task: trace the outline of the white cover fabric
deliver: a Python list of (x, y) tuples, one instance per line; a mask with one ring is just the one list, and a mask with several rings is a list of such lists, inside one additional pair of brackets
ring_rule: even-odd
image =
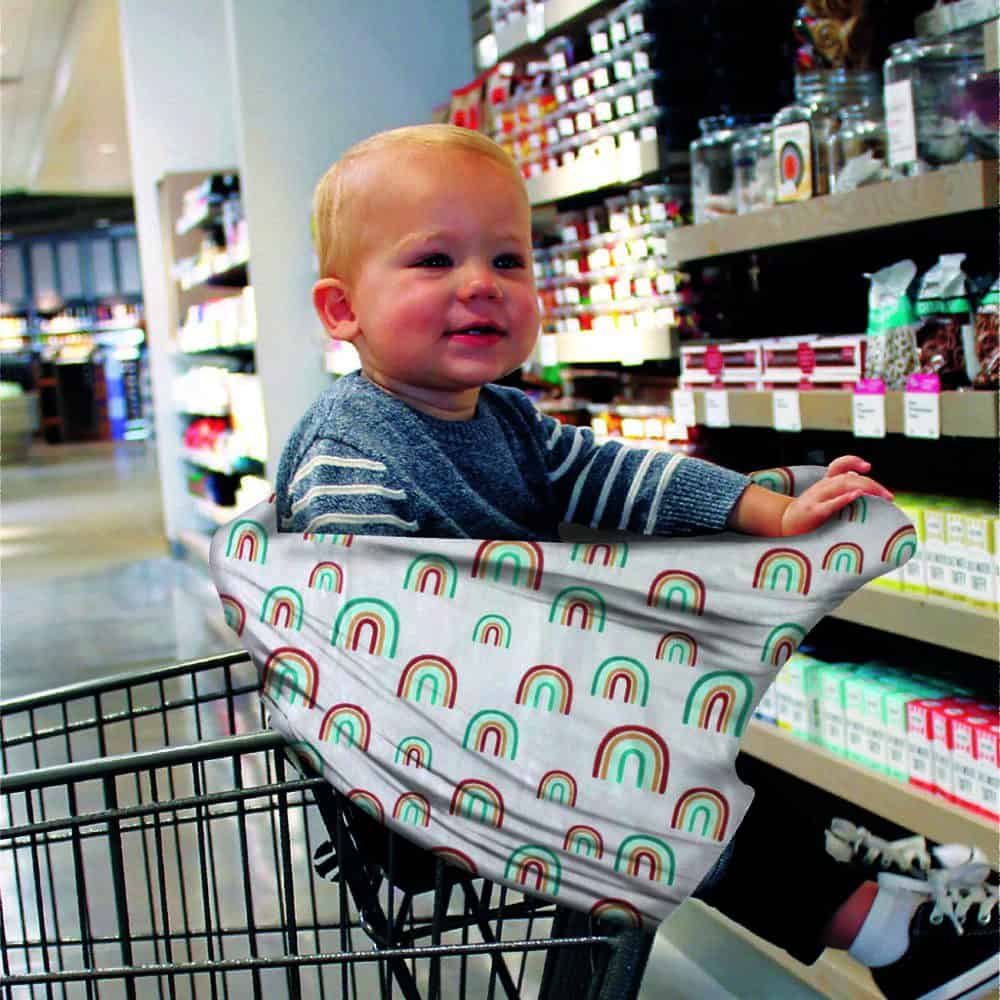
[[(866, 582), (901, 565), (914, 552), (917, 538), (907, 518), (890, 503), (863, 497), (811, 535), (774, 540), (727, 533), (694, 538), (552, 543), (278, 534), (274, 502), (260, 504), (214, 535), (211, 568), (228, 619), (259, 669), (272, 724), (340, 791), (400, 834), (479, 875), (586, 912), (635, 925), (656, 926), (698, 886), (742, 820), (754, 793), (735, 776), (733, 764), (752, 711), (777, 671), (813, 625)], [(797, 492), (824, 474), (818, 467), (757, 473), (757, 481), (783, 492)]]

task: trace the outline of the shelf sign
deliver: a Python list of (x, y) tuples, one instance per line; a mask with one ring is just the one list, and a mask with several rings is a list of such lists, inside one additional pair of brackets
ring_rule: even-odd
[(642, 174), (642, 164), (641, 147), (639, 143), (631, 143), (619, 147), (617, 151), (618, 167), (618, 180), (624, 183), (639, 178)]
[(691, 390), (678, 389), (673, 391), (672, 395), (673, 415), (674, 422), (687, 427), (691, 427), (697, 424), (694, 394)]
[(886, 434), (886, 425), (885, 406), (886, 388), (882, 379), (861, 379), (856, 383), (852, 399), (852, 423), (854, 436), (858, 438), (884, 438)]
[(545, 8), (543, 3), (538, 2), (536, 3), (528, 3), (526, 11), (526, 34), (529, 42), (533, 42), (537, 41), (545, 35)]
[(775, 390), (772, 394), (773, 427), (780, 431), (801, 432), (802, 428), (799, 394), (798, 390)]
[(728, 394), (726, 390), (705, 390), (705, 397), (706, 423), (707, 427), (726, 428), (731, 426), (728, 402)]
[(930, 439), (940, 439), (940, 377), (934, 373), (916, 373), (907, 379), (904, 401), (904, 435), (911, 438)]

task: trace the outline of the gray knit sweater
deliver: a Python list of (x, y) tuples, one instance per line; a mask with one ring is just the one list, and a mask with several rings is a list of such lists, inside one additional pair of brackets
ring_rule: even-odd
[(420, 413), (376, 386), (358, 372), (341, 377), (305, 413), (284, 448), (275, 485), (281, 531), (521, 540), (558, 540), (559, 523), (569, 522), (597, 529), (661, 535), (689, 534), (720, 530), (749, 480), (743, 475), (675, 453), (634, 448), (615, 440), (598, 445), (590, 429), (568, 426), (540, 413), (520, 390), (493, 385), (483, 386), (473, 420), (445, 421)]

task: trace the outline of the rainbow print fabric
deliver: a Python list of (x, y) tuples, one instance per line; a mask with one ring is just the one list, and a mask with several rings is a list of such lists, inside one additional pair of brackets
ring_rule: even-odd
[[(727, 533), (690, 539), (599, 539), (554, 543), (278, 534), (274, 504), (262, 503), (217, 532), (212, 545), (211, 567), (226, 617), (258, 668), (273, 724), (336, 787), (377, 819), (456, 866), (531, 894), (625, 924), (656, 926), (697, 887), (737, 828), (754, 794), (735, 776), (734, 759), (755, 706), (779, 669), (815, 623), (871, 578), (901, 566), (915, 551), (915, 531), (897, 507), (866, 497), (809, 536), (764, 540)], [(762, 472), (757, 481), (782, 492), (800, 491), (824, 470), (797, 468)]]

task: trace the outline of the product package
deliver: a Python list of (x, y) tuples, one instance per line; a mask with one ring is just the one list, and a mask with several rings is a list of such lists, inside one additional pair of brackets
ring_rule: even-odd
[(1000, 384), (1000, 343), (998, 343), (998, 327), (1000, 327), (1000, 278), (990, 288), (980, 303), (975, 316), (974, 349), (977, 370), (973, 377), (973, 386), (978, 389), (997, 389)]
[(865, 363), (865, 378), (880, 378), (890, 390), (904, 390), (907, 377), (920, 369), (916, 338), (917, 324), (908, 290), (917, 272), (916, 264), (908, 258), (870, 275), (868, 345)]
[(920, 372), (938, 374), (942, 389), (954, 389), (968, 384), (965, 362), (964, 339), (971, 339), (972, 331), (971, 309), (966, 286), (966, 277), (961, 267), (966, 254), (942, 254), (935, 266), (928, 271), (921, 281), (915, 310), (920, 321), (916, 334)]

